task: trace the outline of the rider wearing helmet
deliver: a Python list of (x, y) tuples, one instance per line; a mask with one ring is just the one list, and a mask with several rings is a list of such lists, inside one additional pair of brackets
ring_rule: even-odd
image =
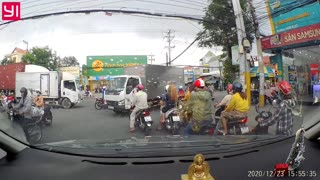
[(148, 108), (147, 97), (147, 96), (146, 92), (143, 91), (144, 87), (142, 84), (138, 84), (136, 87), (137, 91), (134, 95), (132, 101), (132, 106), (135, 106), (132, 112), (131, 111), (130, 120), (130, 132), (134, 132), (135, 128), (134, 126), (136, 115), (137, 112), (141, 110), (146, 109)]
[(183, 90), (183, 86), (179, 86), (178, 93), (178, 97), (181, 99), (185, 97), (185, 91)]
[(22, 127), (26, 133), (25, 124), (32, 121), (32, 100), (30, 96), (28, 96), (28, 90), (24, 87), (20, 88), (21, 98), (18, 104), (13, 106), (14, 109), (18, 111), (18, 115), (19, 113), (22, 117), (24, 119), (18, 122), (21, 123)]
[(44, 106), (44, 102), (42, 94), (40, 90), (38, 89), (36, 90), (35, 91), (37, 95), (34, 99), (33, 102), (34, 103), (36, 107), (41, 108), (45, 107)]
[(161, 130), (162, 128), (162, 126), (165, 120), (165, 113), (169, 110), (175, 107), (178, 97), (176, 88), (174, 84), (170, 84), (165, 87), (165, 91), (166, 91), (165, 97), (163, 97), (164, 103), (165, 104), (163, 108), (161, 109), (162, 113), (160, 117), (160, 121), (159, 126), (157, 129), (157, 130)]
[(233, 94), (233, 95), (226, 109), (222, 112), (221, 116), (222, 124), (224, 129), (222, 133), (225, 135), (227, 134), (227, 121), (231, 120), (235, 118), (242, 118), (247, 117), (249, 109), (249, 103), (246, 95), (243, 91), (242, 93), (243, 88), (241, 83), (237, 82), (234, 82), (232, 86)]
[(204, 127), (212, 122), (212, 103), (210, 93), (204, 89), (205, 85), (204, 81), (201, 79), (197, 79), (194, 83), (195, 88), (195, 92), (191, 94), (190, 100), (188, 102), (186, 106), (186, 108), (189, 114), (193, 114), (191, 116), (191, 120), (184, 130), (184, 134), (186, 135), (190, 135), (190, 134), (199, 132), (202, 127)]
[(272, 117), (264, 119), (260, 118), (257, 120), (260, 126), (263, 127), (270, 126), (276, 123), (277, 123), (277, 127), (276, 134), (279, 135), (284, 135), (289, 136), (293, 134), (293, 110), (296, 105), (296, 99), (292, 92), (291, 85), (286, 81), (281, 81), (278, 86), (278, 88), (280, 92), (280, 98), (283, 100), (280, 102), (279, 109), (278, 107)]

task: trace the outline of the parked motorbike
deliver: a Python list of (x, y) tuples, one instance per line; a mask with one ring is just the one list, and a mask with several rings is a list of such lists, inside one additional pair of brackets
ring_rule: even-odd
[(106, 104), (103, 98), (96, 98), (95, 104), (95, 108), (98, 110), (100, 110), (105, 107), (107, 107), (107, 102)]
[[(240, 135), (249, 133), (249, 128), (246, 124), (248, 121), (248, 117), (244, 117), (246, 118), (236, 118), (229, 120), (228, 119), (227, 126), (228, 134), (235, 135)], [(224, 110), (224, 107), (220, 107), (219, 110), (218, 108), (215, 114), (215, 119), (216, 125), (214, 133), (216, 135), (220, 135), (223, 130), (223, 128), (221, 120), (221, 114), (222, 110), (220, 108), (223, 108)]]
[(164, 126), (166, 130), (171, 131), (172, 134), (174, 135), (178, 134), (178, 133), (180, 129), (180, 122), (181, 122), (178, 109), (174, 108), (173, 108), (169, 110), (168, 110), (165, 115), (165, 119)]
[[(150, 115), (150, 111), (148, 109), (144, 109), (139, 111), (136, 113), (135, 123), (135, 127), (139, 127), (144, 133), (145, 136), (149, 136), (151, 132), (152, 128), (153, 121)], [(134, 108), (130, 109), (133, 110), (133, 109)]]

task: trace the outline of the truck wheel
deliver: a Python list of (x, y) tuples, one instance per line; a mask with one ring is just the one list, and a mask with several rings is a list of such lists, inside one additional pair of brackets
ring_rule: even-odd
[(69, 109), (73, 106), (72, 105), (71, 101), (67, 98), (65, 98), (64, 100), (63, 98), (62, 105), (64, 109)]

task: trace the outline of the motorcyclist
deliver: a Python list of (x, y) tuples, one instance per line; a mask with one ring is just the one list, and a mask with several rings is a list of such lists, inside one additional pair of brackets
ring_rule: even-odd
[(24, 87), (20, 88), (21, 98), (18, 104), (13, 106), (14, 109), (17, 110), (18, 114), (22, 116), (23, 118), (19, 120), (21, 121), (19, 123), (21, 124), (24, 130), (25, 124), (32, 121), (32, 100), (30, 96), (28, 96), (28, 92), (26, 88)]
[(136, 87), (136, 93), (134, 93), (132, 100), (132, 104), (130, 105), (134, 106), (134, 108), (131, 113), (130, 118), (130, 132), (134, 132), (135, 131), (134, 122), (135, 124), (136, 113), (141, 110), (146, 109), (148, 108), (147, 97), (147, 96), (146, 92), (143, 91), (144, 87), (142, 84), (138, 84)]
[(217, 117), (220, 117), (221, 113), (221, 112), (225, 110), (225, 106), (226, 108), (231, 100), (233, 94), (232, 89), (232, 84), (228, 84), (226, 89), (227, 93), (227, 94), (220, 102), (215, 104), (214, 107), (219, 109), (215, 112), (215, 116)]
[(184, 135), (188, 135), (199, 132), (201, 128), (206, 126), (212, 122), (212, 103), (210, 93), (204, 89), (205, 85), (205, 83), (202, 79), (198, 79), (194, 82), (195, 90), (193, 94), (192, 92), (190, 99), (187, 104), (187, 109), (188, 113), (192, 114), (191, 116), (191, 120), (188, 124), (184, 130)]
[(190, 99), (191, 95), (194, 90), (195, 86), (192, 84), (188, 87), (188, 89), (183, 100), (184, 101), (188, 101)]
[(232, 86), (233, 94), (231, 99), (226, 109), (222, 112), (221, 117), (222, 124), (224, 129), (222, 133), (225, 135), (227, 134), (227, 121), (232, 120), (235, 118), (243, 118), (248, 116), (249, 107), (249, 103), (246, 95), (243, 91), (242, 93), (243, 88), (241, 83), (237, 82), (234, 82)]
[(278, 86), (278, 88), (280, 92), (280, 97), (282, 100), (280, 103), (279, 108), (277, 108), (275, 112), (272, 116), (272, 117), (264, 119), (260, 118), (257, 119), (257, 121), (261, 127), (265, 127), (270, 126), (276, 123), (277, 123), (277, 127), (276, 134), (279, 135), (291, 136), (293, 133), (293, 111), (296, 105), (296, 99), (292, 91), (290, 84), (286, 81), (281, 81)]
[(105, 105), (106, 100), (105, 102), (105, 100), (106, 86), (103, 86), (101, 93), (102, 91), (102, 98)]
[(183, 90), (183, 86), (179, 86), (178, 91), (178, 95), (179, 99), (181, 99), (185, 97), (185, 91)]
[(33, 101), (33, 103), (34, 103), (36, 107), (41, 108), (41, 109), (44, 108), (44, 102), (42, 94), (40, 90), (38, 89), (37, 88), (36, 93), (37, 95), (35, 97)]
[(175, 107), (178, 98), (177, 91), (175, 85), (171, 84), (169, 86), (165, 86), (168, 87), (167, 91), (165, 95), (165, 104), (161, 111), (162, 111), (161, 117), (160, 118), (160, 122), (158, 127), (157, 130), (161, 130), (162, 128), (162, 126), (165, 120), (165, 113), (169, 110)]

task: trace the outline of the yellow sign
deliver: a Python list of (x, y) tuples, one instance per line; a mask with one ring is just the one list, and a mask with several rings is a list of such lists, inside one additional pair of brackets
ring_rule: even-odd
[(303, 17), (308, 17), (310, 14), (307, 12), (304, 13), (293, 17), (292, 17), (278, 21), (276, 23), (277, 26), (283, 24), (294, 21), (298, 19), (305, 18)]
[(100, 60), (96, 60), (92, 62), (92, 67), (94, 71), (99, 72), (103, 70), (104, 65), (102, 61)]
[(81, 75), (80, 74), (80, 67), (60, 67), (59, 70), (63, 72), (67, 72), (77, 76)]

